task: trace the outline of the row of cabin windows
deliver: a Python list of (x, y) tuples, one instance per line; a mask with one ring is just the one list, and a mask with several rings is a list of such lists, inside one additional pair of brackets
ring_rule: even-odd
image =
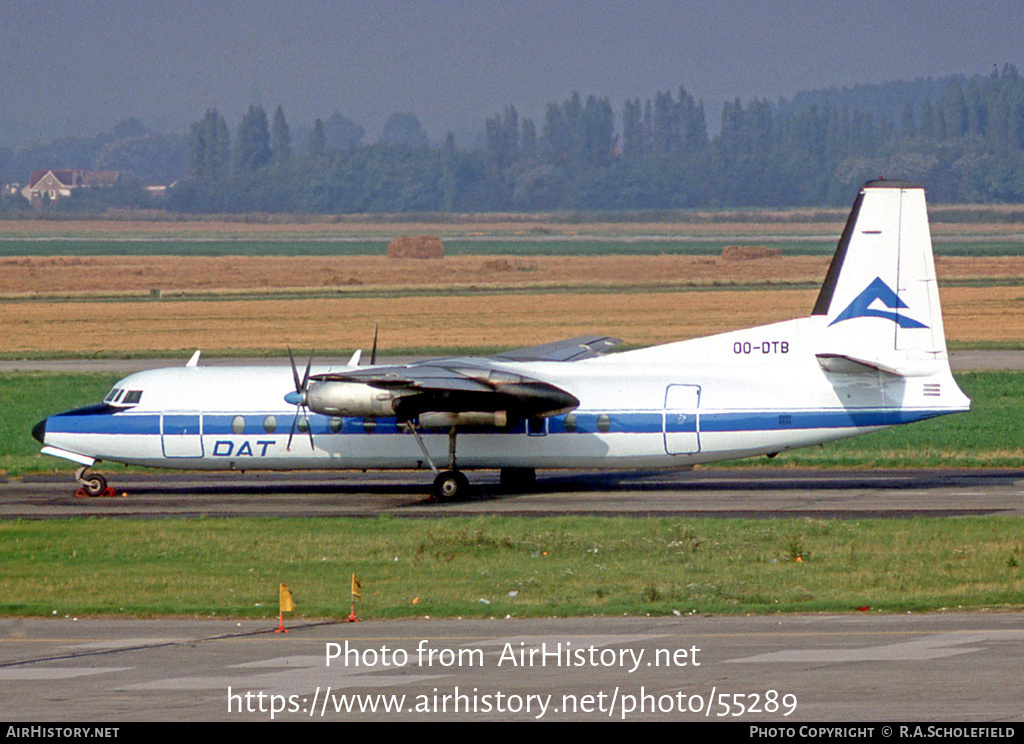
[[(113, 388), (103, 402), (112, 406), (133, 406), (140, 402), (143, 391)], [(531, 434), (543, 434), (545, 430), (545, 418), (532, 418), (527, 420), (527, 431)], [(610, 431), (611, 425), (609, 414), (602, 414), (597, 417), (596, 427), (599, 432), (605, 433)], [(275, 433), (278, 425), (277, 418), (273, 415), (267, 415), (263, 421), (263, 428), (269, 434)], [(569, 433), (577, 431), (576, 415), (571, 413), (566, 415), (563, 421), (564, 430)], [(232, 421), (232, 431), (236, 434), (243, 434), (245, 430), (245, 418), (237, 414)], [(329, 422), (330, 431), (338, 434), (343, 428), (343, 419), (339, 417), (332, 417)], [(305, 432), (308, 428), (308, 419), (300, 415), (295, 426), (299, 432)], [(366, 433), (372, 433), (376, 427), (374, 419), (364, 419), (363, 428)]]
[[(262, 420), (265, 433), (272, 434), (277, 431), (278, 422), (275, 415), (268, 415)], [(245, 431), (245, 417), (236, 414), (231, 423), (233, 433), (242, 435)], [(329, 427), (333, 433), (339, 433), (343, 426), (343, 419), (339, 417), (332, 417), (329, 421)], [(296, 420), (296, 429), (300, 432), (308, 431), (308, 418), (301, 416)], [(364, 429), (369, 433), (375, 429), (376, 425), (372, 419), (366, 419), (364, 423)]]
[[(527, 420), (527, 431), (531, 434), (543, 434), (545, 430), (545, 418), (532, 418)], [(597, 417), (596, 426), (597, 430), (603, 433), (610, 431), (611, 427), (610, 417), (606, 414), (602, 414)], [(276, 432), (278, 423), (275, 415), (267, 415), (263, 421), (263, 427), (267, 434), (272, 434)], [(577, 431), (577, 425), (576, 416), (570, 412), (563, 420), (563, 425), (566, 432), (573, 433)], [(232, 421), (232, 431), (236, 434), (243, 434), (245, 430), (245, 418), (237, 414)], [(332, 417), (329, 421), (329, 428), (334, 433), (339, 433), (343, 426), (343, 419), (339, 417)], [(299, 416), (296, 423), (296, 429), (302, 433), (308, 430), (308, 419), (304, 416)], [(372, 433), (376, 427), (375, 419), (363, 419), (363, 428), (366, 433)]]

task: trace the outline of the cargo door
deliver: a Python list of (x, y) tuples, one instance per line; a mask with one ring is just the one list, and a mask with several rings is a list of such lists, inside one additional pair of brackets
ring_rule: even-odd
[(203, 450), (201, 424), (201, 415), (197, 413), (176, 413), (174, 414), (163, 414), (161, 418), (161, 433), (164, 456), (168, 458), (203, 458)]
[(667, 454), (692, 454), (700, 451), (699, 430), (699, 409), (700, 387), (696, 385), (675, 384), (667, 386), (663, 419), (663, 426), (665, 447)]

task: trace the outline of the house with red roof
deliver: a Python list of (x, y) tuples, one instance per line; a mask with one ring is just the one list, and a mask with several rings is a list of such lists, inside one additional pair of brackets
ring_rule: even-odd
[(80, 169), (50, 169), (31, 171), (29, 185), (22, 189), (22, 194), (34, 207), (39, 207), (47, 200), (51, 202), (70, 196), (76, 188), (107, 187), (115, 185), (120, 177), (120, 171), (88, 171)]

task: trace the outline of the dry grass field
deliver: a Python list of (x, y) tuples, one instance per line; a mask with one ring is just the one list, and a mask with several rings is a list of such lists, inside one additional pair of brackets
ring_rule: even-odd
[[(553, 220), (549, 215), (454, 215), (431, 221), (409, 220), (405, 215), (383, 220), (376, 216), (309, 216), (303, 221), (294, 216), (250, 215), (244, 219), (228, 220), (215, 217), (179, 219), (26, 219), (0, 221), (0, 238), (37, 239), (69, 238), (86, 239), (330, 240), (378, 238), (388, 240), (398, 235), (437, 234), (443, 237), (526, 236), (571, 237), (584, 235), (619, 236), (654, 235), (712, 235), (757, 233), (767, 235), (840, 234), (847, 215), (846, 210), (793, 210), (746, 210), (739, 214), (689, 212), (686, 220), (665, 222)], [(1004, 231), (1010, 223), (995, 224), (996, 231)]]
[[(658, 255), (654, 256), (539, 256), (526, 258), (498, 256), (452, 256), (439, 259), (392, 259), (382, 256), (289, 257), (279, 256), (69, 256), (0, 258), (0, 300), (49, 295), (91, 296), (137, 294), (147, 296), (152, 288), (168, 293), (267, 292), (292, 289), (386, 291), (457, 288), (534, 290), (559, 288), (642, 287), (673, 285), (721, 286), (763, 284), (821, 284), (831, 258), (824, 256), (792, 256), (747, 260), (729, 260), (708, 256)], [(973, 280), (1017, 281), (1024, 277), (1024, 256), (974, 257), (943, 256), (936, 260), (940, 283)]]
[[(374, 326), (380, 325), (382, 347), (388, 350), (517, 347), (594, 332), (617, 336), (633, 346), (661, 343), (802, 316), (810, 310), (829, 261), (827, 257), (789, 257), (740, 261), (684, 256), (530, 257), (451, 257), (435, 260), (396, 260), (383, 257), (98, 257), (0, 258), (0, 349), (7, 355), (75, 355), (183, 352), (194, 348), (245, 353), (282, 351), (287, 346), (340, 354), (371, 345)], [(1024, 274), (1024, 257), (966, 258), (944, 257), (937, 261), (942, 293), (947, 339), (966, 344), (1024, 345), (1024, 287), (1014, 285)], [(296, 289), (296, 296), (263, 299), (261, 295)], [(984, 280), (992, 286), (955, 286), (966, 280)], [(163, 301), (147, 299), (155, 287), (164, 291)]]
[[(241, 256), (213, 257), (165, 256), (0, 257), (0, 298), (45, 294), (147, 294), (155, 287), (165, 292), (256, 292), (292, 289), (383, 290), (465, 288), (498, 289), (516, 287), (527, 289), (560, 287), (677, 284), (745, 284), (769, 281), (818, 283), (827, 271), (828, 257), (808, 256), (728, 262), (714, 257), (663, 255), (578, 257), (544, 256), (525, 258), (494, 256), (454, 256), (441, 259), (392, 259), (382, 256), (321, 257)], [(997, 274), (1013, 270), (999, 264), (986, 270)], [(1024, 258), (1017, 265), (1024, 270)]]

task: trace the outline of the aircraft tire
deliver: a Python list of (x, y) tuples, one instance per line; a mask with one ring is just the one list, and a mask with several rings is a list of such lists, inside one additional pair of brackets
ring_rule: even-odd
[(87, 496), (92, 497), (98, 497), (106, 491), (108, 485), (107, 481), (103, 475), (94, 472), (82, 481), (82, 487)]
[(432, 489), (432, 493), (438, 502), (449, 502), (464, 499), (469, 492), (469, 480), (461, 471), (451, 470), (442, 472), (435, 478)]

